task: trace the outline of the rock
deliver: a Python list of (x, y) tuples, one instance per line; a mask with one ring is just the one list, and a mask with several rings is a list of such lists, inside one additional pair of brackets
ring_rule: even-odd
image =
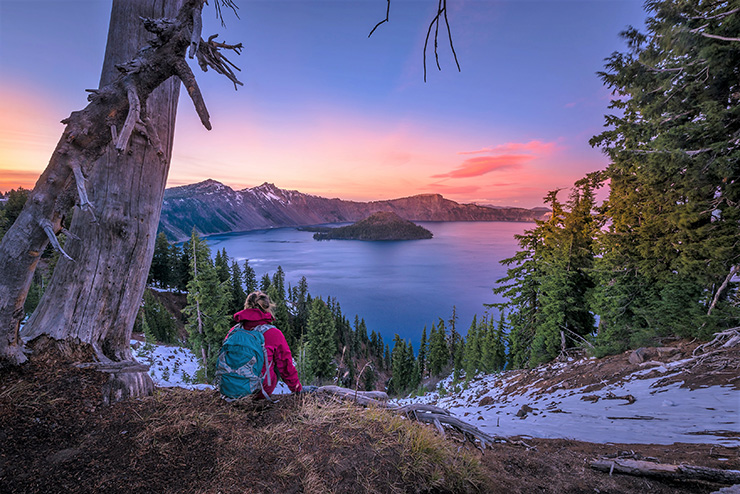
[(659, 347), (655, 349), (657, 353), (659, 358), (668, 358), (673, 356), (680, 352), (681, 351), (677, 348), (673, 347)]
[(481, 407), (490, 405), (494, 403), (494, 401), (492, 397), (490, 396), (485, 396), (480, 400), (479, 405)]
[(534, 409), (529, 406), (530, 405), (524, 404), (516, 414), (516, 416), (521, 418), (525, 418), (527, 414), (533, 411)]
[(740, 484), (738, 484), (731, 486), (722, 488), (717, 491), (712, 492), (711, 494), (740, 494)]
[(631, 364), (636, 365), (642, 363), (653, 356), (655, 353), (654, 349), (650, 349), (642, 347), (635, 350), (631, 353), (628, 360)]
[(585, 395), (581, 397), (582, 402), (583, 401), (587, 401), (595, 403), (596, 402), (600, 399), (600, 397), (596, 395)]

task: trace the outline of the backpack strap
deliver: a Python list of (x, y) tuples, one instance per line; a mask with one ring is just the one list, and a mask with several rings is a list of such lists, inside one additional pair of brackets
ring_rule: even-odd
[[(263, 382), (265, 377), (267, 378), (267, 382), (268, 386), (271, 386), (271, 376), (270, 369), (272, 365), (268, 358), (266, 347), (267, 346), (263, 345), (264, 358), (265, 362), (265, 371), (260, 377), (260, 381), (261, 391), (264, 397), (270, 402), (274, 403), (270, 396), (265, 392)], [(262, 334), (264, 339), (264, 334), (269, 330), (275, 328), (275, 326), (268, 324), (264, 324), (251, 329), (257, 331), (258, 331)]]

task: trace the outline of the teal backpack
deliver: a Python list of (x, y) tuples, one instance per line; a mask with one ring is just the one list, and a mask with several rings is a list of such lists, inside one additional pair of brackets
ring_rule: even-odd
[[(268, 385), (271, 385), (269, 367), (265, 345), (264, 333), (275, 326), (265, 324), (248, 331), (240, 325), (234, 326), (227, 335), (219, 353), (216, 371), (216, 378), (221, 394), (227, 398), (236, 399), (251, 395), (257, 391), (261, 391), (264, 397), (270, 400), (263, 387), (263, 380), (267, 374)], [(264, 366), (265, 372), (261, 372)]]

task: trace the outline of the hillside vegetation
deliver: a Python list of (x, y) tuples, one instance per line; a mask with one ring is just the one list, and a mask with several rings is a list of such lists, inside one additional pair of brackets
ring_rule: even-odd
[(329, 229), (324, 232), (314, 233), (314, 239), (319, 240), (341, 239), (350, 240), (381, 241), (431, 239), (434, 235), (427, 229), (402, 218), (392, 212), (379, 212), (351, 225)]

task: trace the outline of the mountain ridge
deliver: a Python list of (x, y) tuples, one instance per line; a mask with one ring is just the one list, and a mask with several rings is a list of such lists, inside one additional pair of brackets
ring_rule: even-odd
[(183, 240), (189, 238), (193, 227), (202, 235), (206, 235), (280, 227), (293, 227), (358, 221), (376, 212), (385, 211), (393, 212), (402, 218), (411, 221), (532, 221), (545, 218), (548, 210), (541, 208), (494, 208), (472, 204), (461, 204), (445, 198), (440, 194), (423, 194), (394, 199), (363, 202), (323, 197), (280, 188), (268, 182), (255, 187), (236, 190), (215, 180), (209, 179), (201, 182), (165, 189), (159, 228), (171, 240)]

